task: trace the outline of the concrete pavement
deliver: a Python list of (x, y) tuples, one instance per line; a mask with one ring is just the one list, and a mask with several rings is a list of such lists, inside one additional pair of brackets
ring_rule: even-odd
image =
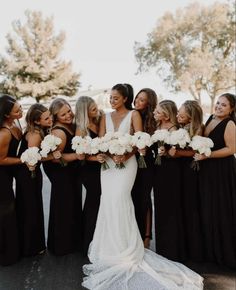
[[(79, 253), (78, 253), (60, 257), (56, 257), (47, 252), (40, 256), (29, 258), (24, 258), (15, 265), (4, 267), (0, 267), (0, 290), (23, 290), (27, 289), (32, 290), (79, 290), (86, 289), (81, 286), (82, 278), (82, 265), (89, 261)], [(187, 264), (190, 268), (199, 273), (205, 278), (204, 283), (204, 290), (236, 290), (236, 272), (231, 271), (213, 264)], [(45, 216), (45, 227), (47, 230), (47, 226), (49, 207), (49, 202), (50, 184), (45, 175), (43, 192)], [(151, 249), (154, 249), (154, 240), (151, 244)]]

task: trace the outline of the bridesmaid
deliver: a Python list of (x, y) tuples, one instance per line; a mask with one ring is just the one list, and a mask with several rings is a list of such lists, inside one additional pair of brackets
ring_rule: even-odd
[(50, 133), (60, 138), (62, 142), (58, 147), (62, 154), (64, 165), (63, 167), (58, 161), (50, 161), (44, 163), (44, 169), (51, 182), (51, 193), (48, 236), (47, 246), (50, 252), (56, 255), (65, 255), (80, 250), (81, 244), (81, 219), (82, 211), (81, 188), (76, 181), (78, 168), (77, 165), (78, 154), (74, 153), (71, 147), (71, 141), (75, 134), (75, 127), (73, 123), (74, 115), (68, 102), (61, 98), (56, 98), (51, 104), (49, 109), (53, 117), (53, 127)]
[[(32, 256), (38, 254), (42, 254), (45, 250), (44, 216), (42, 194), (42, 173), (40, 167), (40, 163), (38, 163), (35, 168), (35, 178), (31, 178), (31, 173), (25, 163), (19, 166), (18, 165), (16, 176), (16, 204), (17, 216), (19, 227), (20, 250), (22, 256)], [(52, 127), (52, 118), (48, 109), (41, 104), (36, 103), (30, 107), (26, 115), (26, 130), (23, 136), (19, 152), (19, 157), (28, 147), (40, 147), (41, 141), (43, 140), (46, 129)], [(52, 160), (53, 156), (50, 157)]]
[[(169, 151), (170, 156), (180, 157), (181, 167), (181, 177), (182, 185), (181, 189), (182, 197), (182, 201), (183, 219), (186, 242), (186, 253), (189, 260), (194, 261), (203, 261), (203, 256), (202, 233), (200, 223), (200, 201), (198, 185), (198, 171), (192, 169), (191, 166), (195, 152), (191, 149), (187, 150), (183, 149), (176, 149), (173, 146)], [(180, 126), (188, 131), (191, 138), (196, 135), (203, 135), (203, 114), (202, 109), (197, 101), (193, 100), (186, 100), (180, 107), (177, 115), (177, 119)]]
[[(100, 177), (100, 172), (101, 166), (98, 160), (100, 154), (91, 156), (86, 155), (86, 160), (85, 164), (81, 168), (78, 178), (80, 178), (82, 183), (86, 190), (86, 196), (85, 200), (82, 214), (83, 226), (83, 249), (84, 255), (87, 255), (89, 245), (92, 240), (97, 218), (98, 211), (100, 202), (101, 188)], [(99, 111), (95, 102), (91, 97), (83, 96), (78, 98), (76, 105), (75, 119), (76, 121), (76, 135), (84, 137), (89, 135), (92, 139), (98, 137), (99, 124), (101, 117), (101, 113)]]
[[(148, 248), (152, 237), (152, 210), (151, 191), (153, 186), (154, 166), (154, 159), (153, 155), (152, 148), (147, 148), (145, 156), (145, 161), (148, 168), (138, 168), (136, 177), (134, 185), (131, 193), (135, 209), (135, 213), (137, 222), (145, 247)], [(153, 112), (157, 105), (157, 97), (156, 92), (149, 88), (144, 88), (139, 91), (135, 98), (134, 103), (135, 109), (140, 112), (142, 119), (144, 131), (152, 135), (156, 129), (156, 122), (154, 118)]]
[(215, 107), (215, 113), (209, 117), (205, 125), (204, 136), (211, 138), (214, 144), (211, 154), (208, 158), (205, 155), (195, 154), (195, 160), (201, 160), (199, 174), (202, 224), (206, 261), (213, 262), (230, 267), (236, 268), (236, 162), (234, 154), (236, 153), (236, 96), (229, 93), (225, 93), (218, 98)]
[(4, 266), (15, 263), (19, 258), (18, 232), (15, 208), (15, 200), (13, 188), (13, 180), (15, 165), (19, 164), (21, 163), (20, 159), (16, 157), (17, 153), (17, 148), (21, 138), (22, 133), (20, 128), (15, 121), (18, 120), (22, 117), (22, 110), (20, 104), (12, 96), (6, 95), (1, 95), (0, 98), (0, 182), (1, 186), (0, 201), (0, 264)]
[[(155, 177), (154, 180), (154, 198), (155, 220), (156, 250), (157, 253), (172, 260), (179, 261), (183, 261), (185, 258), (184, 248), (183, 223), (181, 215), (181, 187), (180, 163), (177, 158), (170, 158), (166, 153), (168, 149), (163, 147), (161, 148), (161, 165), (156, 165), (154, 172)], [(178, 129), (177, 118), (176, 120), (177, 110), (176, 104), (170, 100), (162, 100), (157, 106), (154, 112), (154, 115), (157, 121), (157, 129), (166, 129), (171, 132)]]

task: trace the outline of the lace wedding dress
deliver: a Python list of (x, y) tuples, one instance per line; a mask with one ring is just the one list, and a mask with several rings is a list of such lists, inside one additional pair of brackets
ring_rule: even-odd
[[(135, 217), (134, 208), (131, 197), (131, 190), (133, 186), (137, 169), (137, 163), (134, 155), (125, 162), (125, 169), (115, 169), (115, 163), (110, 158), (108, 161), (110, 168), (101, 172), (101, 180), (102, 192), (99, 211), (94, 235), (88, 251), (88, 256), (91, 263), (83, 266), (83, 271), (86, 276), (83, 281), (82, 286), (94, 290), (170, 290), (181, 289), (192, 290), (203, 289), (203, 280), (201, 276), (179, 263), (171, 261), (149, 250), (144, 248)], [(118, 129), (121, 133), (130, 133), (130, 128), (132, 111), (130, 111), (122, 121)], [(115, 130), (110, 113), (106, 115), (106, 132)]]

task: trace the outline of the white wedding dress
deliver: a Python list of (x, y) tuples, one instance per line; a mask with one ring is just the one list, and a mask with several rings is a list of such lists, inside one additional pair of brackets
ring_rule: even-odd
[[(89, 248), (88, 256), (91, 263), (83, 266), (83, 271), (86, 276), (83, 281), (82, 286), (94, 290), (170, 290), (181, 289), (192, 290), (203, 289), (203, 278), (188, 268), (179, 263), (171, 261), (149, 250), (144, 248), (135, 217), (134, 208), (131, 197), (131, 190), (133, 186), (137, 170), (137, 163), (134, 155), (125, 162), (125, 169), (116, 169), (115, 164), (112, 159), (108, 159), (109, 169), (101, 172), (101, 180), (102, 192), (99, 211), (94, 236)], [(122, 121), (118, 129), (121, 133), (130, 133), (130, 128), (132, 111), (130, 111)], [(106, 132), (114, 131), (114, 128), (110, 113), (106, 114)]]

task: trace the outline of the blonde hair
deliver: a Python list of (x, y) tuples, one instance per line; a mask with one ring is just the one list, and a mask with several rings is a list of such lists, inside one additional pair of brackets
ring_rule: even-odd
[(42, 138), (44, 135), (43, 129), (37, 124), (34, 122), (40, 121), (41, 116), (44, 112), (48, 111), (48, 107), (47, 109), (44, 105), (37, 103), (32, 105), (31, 105), (27, 112), (25, 119), (26, 121), (26, 132), (31, 132), (38, 131), (40, 134)]
[[(89, 115), (88, 117), (90, 107), (94, 104), (96, 104), (96, 103), (93, 98), (86, 96), (82, 96), (78, 98), (78, 99), (75, 106), (75, 116), (76, 126), (80, 131), (82, 136), (90, 135), (89, 134), (89, 129), (88, 131), (89, 123)], [(102, 112), (98, 111), (98, 116), (94, 118), (93, 119), (93, 123), (97, 125), (98, 125), (101, 117), (101, 113)]]
[(71, 108), (70, 104), (64, 99), (62, 98), (56, 98), (56, 100), (55, 98), (51, 104), (50, 105), (49, 110), (51, 113), (53, 118), (53, 122), (54, 124), (57, 120), (57, 114), (61, 108), (65, 105), (69, 106), (70, 110)]
[(203, 113), (202, 109), (197, 101), (193, 100), (188, 100), (183, 103), (184, 108), (187, 115), (190, 120), (189, 124), (186, 124), (188, 128), (190, 136), (191, 137), (195, 136), (196, 135), (201, 134), (203, 127)]
[[(175, 126), (178, 127), (177, 117), (177, 107), (175, 103), (171, 100), (164, 100), (160, 102), (159, 101), (159, 105), (162, 110), (165, 117), (169, 118), (170, 122)], [(158, 121), (157, 123), (158, 127), (160, 125), (160, 121)]]

